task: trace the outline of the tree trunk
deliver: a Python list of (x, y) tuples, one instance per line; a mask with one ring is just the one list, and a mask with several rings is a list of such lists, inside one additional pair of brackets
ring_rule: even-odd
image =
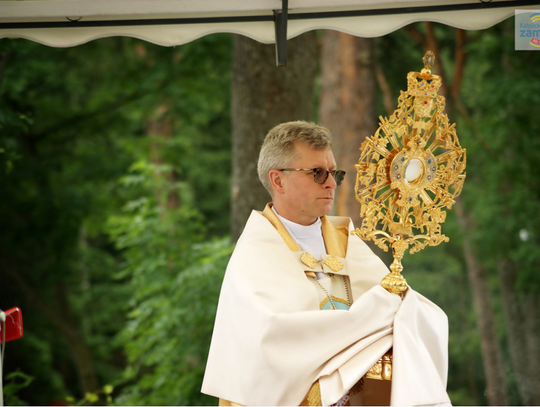
[[(151, 162), (157, 165), (161, 165), (165, 164), (163, 157), (163, 149), (166, 148), (166, 141), (172, 140), (173, 134), (173, 121), (169, 111), (169, 104), (162, 104), (156, 108), (153, 115), (147, 119), (147, 133), (150, 139), (150, 158)], [(180, 203), (180, 198), (178, 192), (172, 188), (176, 181), (176, 175), (173, 170), (165, 174), (160, 173), (156, 176), (165, 178), (160, 184), (164, 190), (157, 190), (156, 194), (161, 206), (170, 209), (179, 207)]]
[(500, 344), (497, 337), (497, 330), (495, 314), (491, 298), (491, 292), (487, 280), (486, 270), (478, 259), (471, 242), (468, 233), (474, 226), (472, 221), (463, 208), (461, 202), (456, 202), (455, 208), (458, 219), (464, 235), (463, 247), (471, 289), (473, 294), (473, 302), (477, 318), (477, 325), (479, 333), (486, 384), (486, 395), (489, 405), (508, 405), (507, 383)]
[(263, 44), (243, 36), (235, 36), (232, 76), (232, 121), (233, 157), (231, 203), (231, 238), (234, 242), (239, 236), (249, 215), (253, 209), (262, 210), (265, 204), (271, 199), (257, 177), (257, 161), (261, 145), (268, 131), (277, 124), (293, 120), (313, 120), (313, 101), (315, 77), (318, 63), (316, 33), (312, 31), (288, 42), (288, 66), (278, 68), (275, 64), (275, 46)]
[(540, 358), (538, 354), (539, 345), (538, 340), (539, 335), (538, 316), (538, 296), (533, 294), (519, 295), (516, 289), (516, 283), (518, 272), (516, 264), (510, 260), (499, 260), (498, 265), (499, 283), (502, 296), (502, 302), (510, 353), (517, 384), (523, 405), (540, 405), (540, 366)]
[(5, 68), (10, 57), (13, 51), (9, 50), (3, 53), (0, 53), (0, 86), (2, 85), (5, 69)]
[(319, 111), (320, 123), (330, 129), (334, 137), (334, 154), (339, 168), (345, 170), (347, 174), (342, 184), (336, 192), (336, 204), (335, 211), (337, 215), (351, 217), (356, 226), (360, 226), (360, 204), (356, 201), (354, 192), (356, 177), (355, 165), (360, 157), (360, 147), (365, 138), (374, 134), (377, 128), (375, 94), (376, 96), (376, 81), (373, 60), (373, 40), (354, 36), (340, 32), (327, 30), (322, 34), (321, 61), (321, 91)]

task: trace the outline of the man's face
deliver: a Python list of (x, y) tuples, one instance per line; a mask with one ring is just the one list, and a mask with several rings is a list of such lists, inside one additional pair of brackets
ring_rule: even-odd
[[(283, 171), (271, 170), (271, 176), (276, 182), (273, 199), (276, 211), (285, 218), (293, 222), (304, 225), (309, 225), (315, 222), (319, 217), (329, 214), (333, 206), (336, 184), (333, 176), (329, 174), (327, 180), (322, 184), (317, 184), (314, 180), (313, 171)], [(331, 149), (315, 150), (302, 143), (296, 143), (295, 148), (298, 157), (290, 168), (321, 168), (329, 171), (336, 169), (336, 163)]]

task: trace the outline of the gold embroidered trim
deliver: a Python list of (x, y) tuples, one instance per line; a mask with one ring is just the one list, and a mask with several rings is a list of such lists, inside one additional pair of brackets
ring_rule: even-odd
[(345, 300), (335, 296), (331, 295), (331, 299), (328, 297), (324, 299), (320, 302), (320, 309), (322, 310), (324, 306), (325, 305), (329, 302), (332, 300), (332, 301), (336, 301), (346, 305), (350, 307), (350, 304)]
[(305, 265), (312, 269), (316, 269), (315, 268), (319, 262), (317, 259), (307, 252), (303, 252), (303, 253), (300, 259), (304, 265)]
[(318, 379), (311, 387), (308, 393), (307, 398), (308, 406), (320, 406), (322, 405), (321, 398), (320, 385)]
[(343, 263), (334, 256), (329, 256), (328, 258), (324, 260), (324, 264), (326, 264), (332, 271), (336, 272), (340, 271), (344, 267)]
[(338, 272), (344, 268), (344, 264), (337, 257), (333, 256), (329, 256), (323, 260), (320, 260), (316, 258), (308, 252), (303, 252), (300, 258), (301, 262), (305, 265), (311, 269), (315, 269), (318, 264), (322, 264), (326, 265), (329, 269), (335, 273)]
[(308, 277), (314, 278), (315, 279), (317, 278), (315, 272), (311, 271), (305, 271), (305, 275)]

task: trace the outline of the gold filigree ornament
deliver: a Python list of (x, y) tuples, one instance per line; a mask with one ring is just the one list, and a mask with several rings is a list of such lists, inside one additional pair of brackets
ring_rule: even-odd
[(375, 134), (365, 140), (361, 147), (361, 156), (356, 166), (357, 174), (355, 189), (356, 199), (361, 203), (362, 226), (351, 232), (366, 240), (373, 240), (376, 245), (385, 251), (392, 247), (394, 261), (390, 267), (391, 271), (382, 281), (382, 286), (392, 293), (400, 294), (407, 289), (407, 284), (401, 273), (402, 269), (401, 260), (406, 250), (413, 254), (428, 246), (435, 246), (448, 239), (441, 231), (441, 225), (446, 219), (444, 208), (450, 209), (461, 191), (465, 177), (466, 151), (461, 147), (456, 134), (455, 124), (450, 124), (447, 115), (443, 113), (446, 99), (437, 93), (442, 83), (440, 76), (433, 75), (429, 69), (434, 63), (435, 57), (429, 50), (424, 57), (424, 68), (419, 72), (409, 72), (407, 76), (408, 87), (406, 92), (402, 91), (398, 99), (398, 107), (389, 118), (380, 117), (380, 125)]

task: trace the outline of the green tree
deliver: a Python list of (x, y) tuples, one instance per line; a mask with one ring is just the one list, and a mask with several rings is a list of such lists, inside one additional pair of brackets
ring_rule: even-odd
[(536, 136), (540, 130), (540, 120), (534, 107), (540, 99), (540, 83), (538, 79), (540, 56), (537, 52), (517, 52), (513, 50), (514, 42), (513, 20), (509, 20), (492, 29), (471, 45), (471, 54), (477, 57), (469, 63), (462, 99), (469, 114), (469, 122), (463, 126), (470, 135), (469, 154), (474, 154), (475, 160), (471, 161), (467, 205), (476, 224), (473, 239), (481, 259), (490, 273), (492, 285), (500, 290), (501, 320), (506, 326), (498, 332), (508, 341), (507, 377), (512, 386), (513, 404), (537, 405), (540, 401), (540, 391), (537, 384), (540, 379), (540, 359), (534, 350), (540, 345), (539, 295), (540, 281), (537, 271), (540, 264), (539, 236), (540, 216), (538, 212), (540, 176), (537, 165), (540, 158), (539, 141)]
[[(83, 63), (83, 55), (72, 50), (55, 50), (21, 40), (1, 40), (9, 53), (3, 76), (0, 102), (3, 121), (0, 136), (0, 145), (13, 158), (10, 172), (1, 174), (0, 182), (3, 193), (0, 246), (3, 275), (2, 290), (2, 307), (18, 306), (22, 307), (25, 323), (25, 339), (11, 345), (5, 371), (21, 369), (35, 378), (27, 390), (25, 398), (30, 404), (43, 404), (72, 392), (93, 392), (99, 389), (99, 378), (114, 375), (114, 365), (102, 365), (110, 356), (113, 348), (108, 342), (111, 330), (123, 321), (118, 302), (102, 301), (107, 297), (123, 298), (121, 291), (110, 279), (115, 262), (98, 230), (108, 208), (116, 204), (107, 192), (115, 177), (129, 162), (109, 134), (97, 131), (94, 125), (108, 126), (112, 112), (97, 107), (95, 86), (91, 79), (97, 72)], [(107, 52), (114, 52), (110, 48), (96, 49), (96, 59)], [(104, 154), (114, 154), (118, 159), (103, 161)]]
[[(195, 209), (189, 184), (172, 182), (158, 175), (171, 169), (139, 161), (134, 167), (131, 174), (123, 178), (123, 186), (141, 191), (124, 207), (124, 213), (111, 217), (109, 221), (110, 232), (126, 261), (117, 278), (129, 279), (134, 295), (130, 300), (129, 320), (119, 337), (126, 350), (128, 362), (123, 389), (116, 402), (120, 404), (141, 405), (181, 405), (210, 404), (211, 400), (199, 392), (201, 386), (222, 277), (232, 248), (226, 237), (219, 240), (206, 241), (203, 219)], [(172, 191), (177, 192), (182, 203), (175, 208), (162, 205), (163, 199), (153, 193), (157, 190), (166, 197)]]
[(228, 183), (230, 160), (229, 109), (230, 35), (215, 35), (178, 48), (163, 48), (128, 38), (110, 38), (67, 49), (55, 49), (22, 40), (3, 39), (0, 43), (2, 78), (0, 93), (0, 187), (2, 191), (0, 229), (0, 259), (2, 271), (2, 307), (21, 306), (25, 322), (25, 337), (8, 348), (5, 373), (20, 370), (33, 377), (33, 382), (19, 393), (19, 398), (31, 404), (44, 404), (71, 395), (80, 400), (86, 393), (99, 394), (104, 402), (103, 384), (117, 382), (126, 363), (121, 342), (113, 340), (126, 321), (126, 305), (136, 294), (128, 280), (114, 278), (120, 263), (125, 261), (105, 232), (106, 220), (132, 198), (126, 191), (117, 188), (117, 181), (135, 161), (150, 157), (152, 149), (148, 134), (148, 121), (163, 101), (168, 101), (175, 124), (174, 137), (167, 141), (166, 156), (170, 157), (183, 181), (196, 185), (190, 192), (204, 218), (205, 234), (218, 236), (228, 231)]

